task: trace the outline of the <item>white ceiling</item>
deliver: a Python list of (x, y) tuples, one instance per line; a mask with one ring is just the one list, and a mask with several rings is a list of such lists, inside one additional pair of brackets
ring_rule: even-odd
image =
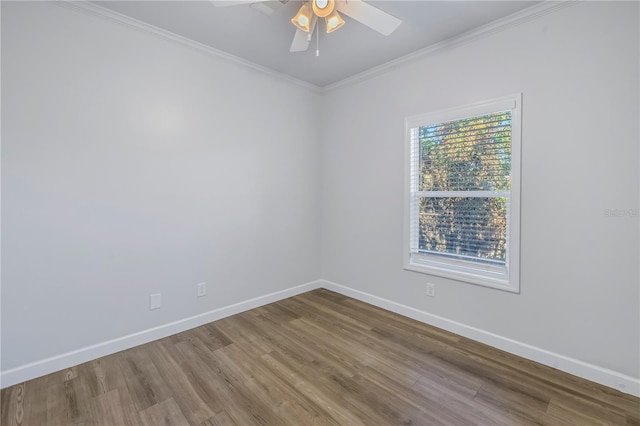
[(404, 0), (367, 2), (395, 16), (403, 21), (399, 28), (389, 36), (384, 36), (344, 15), (346, 25), (329, 35), (321, 30), (319, 39), (320, 57), (315, 56), (316, 36), (307, 51), (292, 53), (288, 52), (296, 28), (289, 22), (301, 4), (298, 0), (292, 0), (269, 16), (247, 4), (225, 7), (216, 7), (209, 1), (98, 1), (94, 3), (100, 6), (187, 38), (278, 72), (319, 87), (324, 87), (442, 41), (456, 36), (536, 4), (538, 1), (409, 1)]

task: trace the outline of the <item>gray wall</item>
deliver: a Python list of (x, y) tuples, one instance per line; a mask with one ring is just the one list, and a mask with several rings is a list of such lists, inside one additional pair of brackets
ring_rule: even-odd
[[(639, 179), (638, 80), (638, 3), (605, 3), (581, 2), (519, 25), (468, 42), (456, 44), (371, 79), (332, 91), (322, 99), (327, 125), (332, 125), (332, 137), (323, 137), (322, 187), (323, 191), (322, 276), (329, 281), (549, 351), (636, 377), (639, 373), (640, 301), (638, 266), (639, 217), (608, 217), (605, 210), (638, 210)], [(521, 294), (514, 294), (403, 270), (403, 118), (511, 94), (523, 92), (521, 272)], [(428, 281), (437, 283), (436, 298), (427, 298), (425, 286)]]
[[(639, 378), (639, 217), (608, 217), (605, 211), (639, 209), (638, 3), (578, 3), (467, 42), (455, 44), (366, 80), (337, 88), (323, 95), (181, 45), (55, 4), (2, 2), (2, 372), (69, 352), (322, 278), (356, 290), (606, 369)], [(521, 295), (403, 271), (403, 126), (405, 117), (515, 93), (523, 92), (522, 232)], [(163, 294), (163, 308), (149, 312), (148, 294)], [(208, 282), (208, 297), (195, 299), (195, 283)], [(436, 298), (426, 298), (425, 282), (437, 283)]]
[[(314, 118), (317, 110), (317, 94), (305, 89), (184, 46), (55, 4), (2, 2), (2, 371), (57, 355), (314, 280), (319, 278), (318, 149)], [(161, 292), (164, 304), (160, 310), (148, 311), (148, 295)], [(208, 297), (196, 299), (196, 282), (208, 282)]]

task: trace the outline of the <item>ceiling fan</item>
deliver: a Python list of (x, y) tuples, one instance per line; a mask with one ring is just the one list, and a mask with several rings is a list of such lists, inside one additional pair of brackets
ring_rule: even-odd
[[(289, 52), (307, 51), (313, 33), (316, 28), (319, 19), (324, 18), (327, 33), (331, 33), (343, 26), (345, 22), (339, 14), (342, 13), (386, 36), (390, 35), (401, 23), (401, 20), (361, 0), (309, 0), (303, 2), (299, 10), (291, 20), (292, 24), (297, 28)], [(274, 10), (289, 0), (227, 0), (219, 1), (211, 0), (214, 5), (220, 7), (251, 3), (258, 5), (262, 2), (270, 8), (262, 7), (263, 11)]]

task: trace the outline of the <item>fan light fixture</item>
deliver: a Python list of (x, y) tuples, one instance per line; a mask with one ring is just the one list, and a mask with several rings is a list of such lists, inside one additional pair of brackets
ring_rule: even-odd
[[(316, 35), (316, 55), (319, 55), (319, 40), (320, 30), (316, 31), (320, 18), (324, 18), (327, 33), (331, 33), (344, 26), (345, 22), (341, 15), (346, 15), (350, 18), (387, 37), (396, 30), (402, 21), (395, 17), (372, 5), (373, 0), (294, 0), (300, 7), (297, 13), (291, 20), (292, 24), (297, 28), (294, 35), (289, 52), (302, 52), (308, 50), (314, 31)], [(254, 8), (269, 14), (286, 4), (293, 4), (294, 1), (286, 0), (209, 0), (217, 7), (233, 6), (239, 4), (250, 4)]]
[(305, 2), (301, 7), (298, 12), (290, 21), (299, 29), (306, 32), (310, 31), (311, 14), (308, 6)]
[[(314, 14), (319, 18), (325, 18), (326, 30), (328, 34), (338, 29), (343, 26), (345, 22), (335, 9), (335, 0), (311, 0), (310, 3), (306, 2), (302, 5), (297, 13), (290, 21), (299, 29), (305, 32), (309, 33), (311, 30), (310, 26), (312, 18), (312, 14)], [(311, 4), (311, 9), (310, 11), (309, 4)]]
[(330, 33), (338, 29), (343, 26), (345, 22), (342, 18), (338, 13), (338, 12), (334, 10), (330, 15), (325, 18), (326, 23), (327, 33)]
[(317, 16), (322, 18), (327, 16), (333, 12), (335, 5), (335, 0), (311, 0), (312, 8), (314, 12)]

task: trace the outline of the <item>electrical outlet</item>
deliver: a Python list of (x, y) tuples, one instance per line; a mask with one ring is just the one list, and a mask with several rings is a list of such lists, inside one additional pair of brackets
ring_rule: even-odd
[(427, 283), (427, 288), (426, 286), (427, 292), (427, 296), (431, 297), (435, 297), (435, 284), (433, 283)]
[(197, 284), (197, 297), (201, 297), (206, 296), (206, 283), (204, 282)]
[(161, 295), (162, 294), (158, 293), (157, 294), (153, 294), (149, 296), (149, 310), (153, 310), (158, 309), (161, 307)]

